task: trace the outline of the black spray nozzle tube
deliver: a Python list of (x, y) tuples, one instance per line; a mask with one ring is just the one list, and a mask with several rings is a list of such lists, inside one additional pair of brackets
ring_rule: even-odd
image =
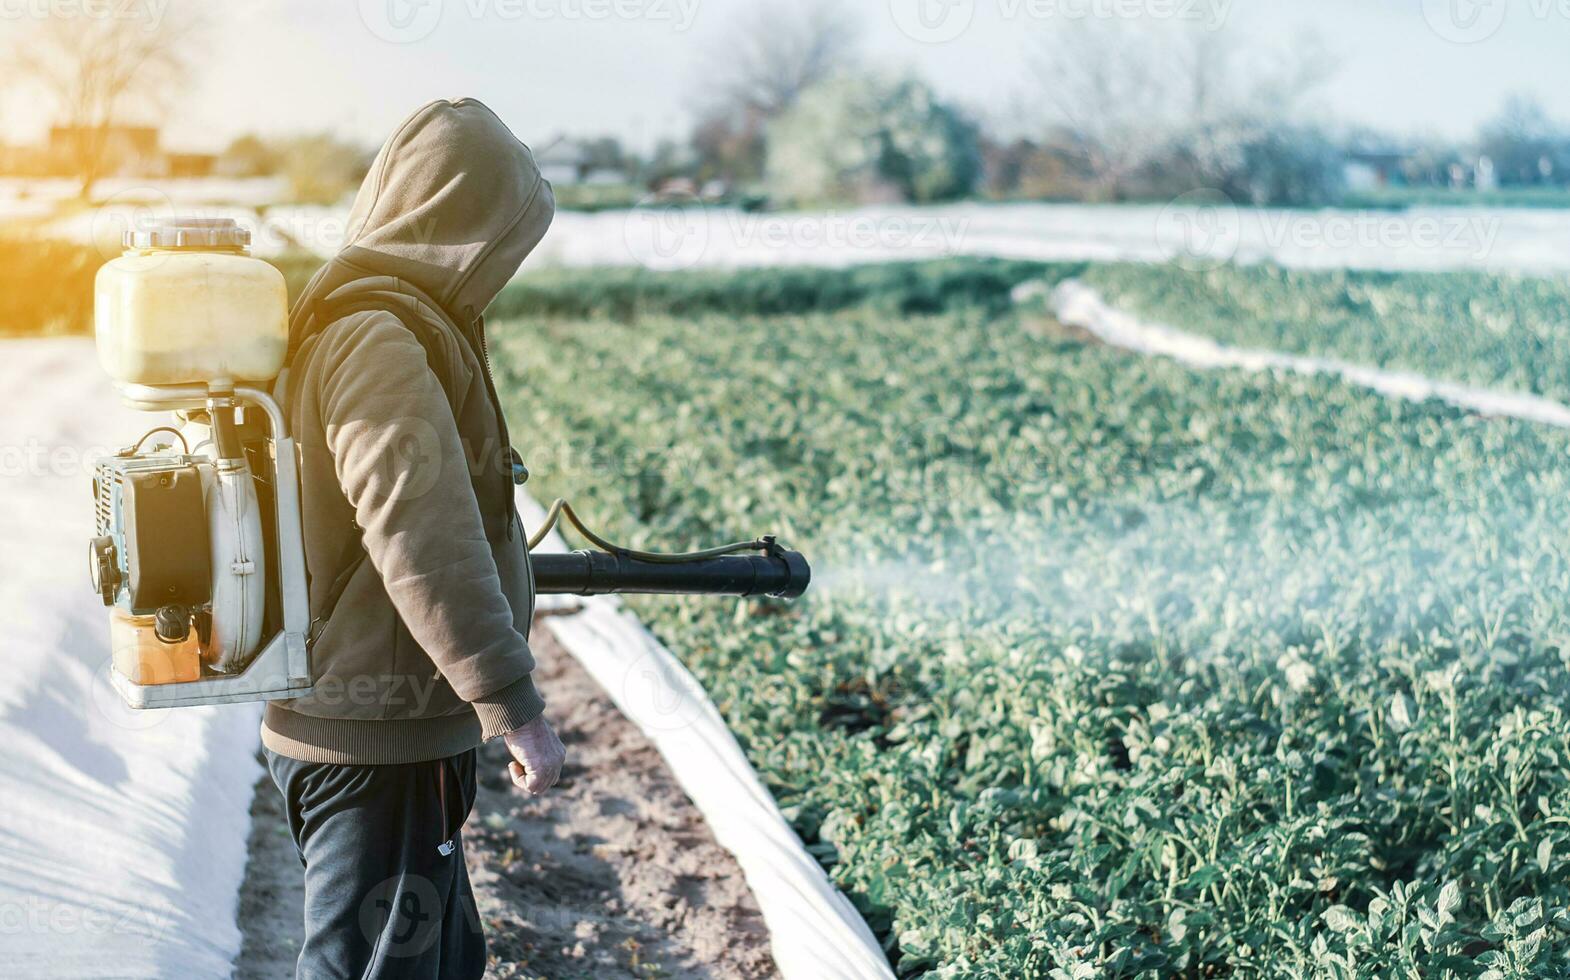
[(589, 595), (620, 593), (755, 596), (764, 595), (790, 599), (804, 594), (810, 579), (810, 567), (801, 553), (777, 547), (768, 552), (753, 555), (735, 554), (676, 563), (647, 561), (619, 553), (596, 551), (576, 551), (568, 553), (531, 553), (537, 593)]

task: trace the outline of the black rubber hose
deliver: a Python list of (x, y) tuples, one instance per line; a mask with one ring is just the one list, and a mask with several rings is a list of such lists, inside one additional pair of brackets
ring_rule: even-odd
[(209, 411), (214, 441), (218, 454), (218, 458), (226, 460), (244, 460), (244, 452), (235, 421), (235, 413), (233, 407), (218, 407)]

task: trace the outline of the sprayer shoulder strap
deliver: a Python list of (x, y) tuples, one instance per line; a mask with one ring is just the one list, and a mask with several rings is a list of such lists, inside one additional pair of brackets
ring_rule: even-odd
[[(456, 393), (448, 390), (451, 369), (449, 351), (439, 338), (437, 331), (415, 312), (414, 306), (418, 301), (413, 297), (375, 293), (358, 295), (351, 293), (343, 297), (326, 301), (316, 314), (317, 329), (308, 333), (307, 337), (323, 331), (339, 321), (359, 313), (385, 313), (391, 316), (413, 336), (425, 351), (428, 364), (451, 401), (455, 401)], [(396, 306), (409, 304), (410, 309), (401, 312)]]
[[(298, 354), (303, 352), (308, 360), (316, 346), (305, 349), (304, 340), (311, 340), (336, 322), (358, 313), (384, 312), (391, 315), (412, 334), (425, 350), (428, 363), (445, 391), (449, 375), (446, 349), (432, 335), (430, 330), (412, 327), (409, 321), (419, 318), (400, 316), (385, 299), (370, 295), (356, 296), (352, 294), (339, 301), (326, 304), (316, 313), (316, 328), (302, 338), (301, 348), (286, 370), (290, 374), (304, 374), (297, 369)], [(320, 611), (311, 621), (306, 640), (308, 647), (312, 647), (330, 620), (350, 582), (367, 558), (363, 545), (363, 530), (352, 520), (336, 565), (339, 570), (333, 581)], [(454, 393), (447, 391), (448, 398), (452, 399)]]

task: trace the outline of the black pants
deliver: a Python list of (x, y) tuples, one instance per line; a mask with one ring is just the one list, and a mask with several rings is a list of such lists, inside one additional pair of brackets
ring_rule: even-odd
[(404, 765), (350, 766), (301, 762), (267, 752), (269, 771), (284, 797), (289, 828), (305, 869), (305, 936), (297, 964), (298, 980), (390, 980), (479, 980), (485, 968), (485, 942), (465, 864), (460, 830), (476, 798), (475, 750), (445, 759)]

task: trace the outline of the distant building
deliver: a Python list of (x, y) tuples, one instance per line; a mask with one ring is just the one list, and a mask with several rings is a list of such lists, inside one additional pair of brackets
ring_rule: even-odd
[(559, 137), (534, 152), (535, 163), (543, 176), (554, 185), (564, 185), (577, 183), (584, 164), (584, 156), (578, 144), (563, 137)]
[(164, 155), (166, 177), (205, 177), (212, 176), (216, 168), (218, 155), (209, 153), (171, 152)]
[(1349, 191), (1366, 191), (1388, 187), (1393, 183), (1404, 183), (1402, 166), (1410, 156), (1410, 151), (1391, 147), (1364, 146), (1348, 149), (1343, 167), (1344, 182)]
[(40, 174), (46, 170), (43, 154), (38, 147), (0, 144), (0, 174), (11, 175), (32, 176)]
[(619, 170), (596, 164), (581, 142), (567, 137), (558, 137), (534, 152), (534, 159), (542, 175), (555, 186), (620, 184), (626, 181), (626, 175)]
[(49, 133), (46, 154), (49, 166), (58, 174), (73, 174), (79, 161), (96, 152), (101, 154), (103, 174), (152, 175), (146, 173), (150, 165), (160, 161), (159, 131), (154, 127), (126, 126), (92, 127), (52, 126)]
[(168, 151), (161, 146), (160, 133), (156, 127), (136, 126), (83, 127), (55, 126), (50, 129), (45, 143), (33, 146), (0, 146), (0, 174), (31, 177), (79, 177), (80, 160), (100, 149), (102, 163), (99, 176), (125, 176), (150, 178), (210, 176), (214, 173), (218, 159), (216, 154)]

